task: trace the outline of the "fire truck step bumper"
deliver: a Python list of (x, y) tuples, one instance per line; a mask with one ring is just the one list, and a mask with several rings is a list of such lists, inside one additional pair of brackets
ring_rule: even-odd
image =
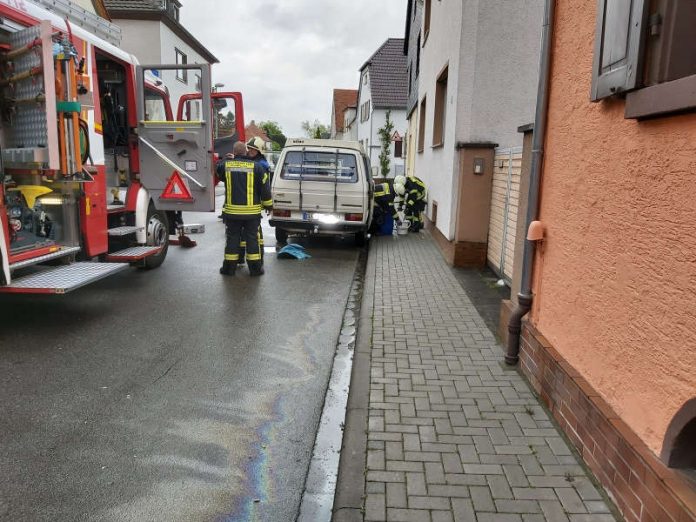
[(108, 229), (108, 235), (112, 237), (120, 237), (129, 235), (137, 232), (143, 229), (143, 227), (127, 226), (119, 227)]
[(0, 287), (0, 293), (22, 293), (45, 294), (64, 294), (129, 268), (129, 264), (78, 262), (70, 265), (48, 269), (15, 279), (10, 285)]
[(147, 257), (157, 254), (161, 251), (162, 247), (152, 246), (138, 246), (111, 253), (106, 256), (106, 261), (113, 262), (130, 263), (139, 261)]
[(77, 254), (82, 249), (79, 247), (64, 247), (54, 252), (33, 258), (11, 264), (10, 267), (10, 271), (15, 271), (15, 270), (57, 259), (73, 254)]

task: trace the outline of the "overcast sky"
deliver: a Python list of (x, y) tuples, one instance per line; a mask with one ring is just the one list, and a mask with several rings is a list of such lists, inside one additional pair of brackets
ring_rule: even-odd
[(357, 89), (360, 67), (388, 37), (404, 37), (407, 0), (254, 0), (242, 2), (234, 0), (182, 0), (181, 21), (221, 62), (213, 66), (213, 82), (225, 83), (225, 90), (241, 91), (245, 99), (245, 121), (277, 120), (287, 136), (301, 136), (301, 121), (318, 119), (323, 123), (330, 124), (332, 89), (337, 88)]

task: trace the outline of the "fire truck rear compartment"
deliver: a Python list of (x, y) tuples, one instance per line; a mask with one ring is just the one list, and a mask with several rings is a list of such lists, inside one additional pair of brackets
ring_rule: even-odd
[[(44, 44), (38, 46), (34, 43), (47, 36), (47, 28), (39, 25), (19, 31), (0, 30), (0, 52), (9, 53), (29, 47), (33, 50), (15, 54), (0, 67), (0, 179), (4, 195), (4, 203), (8, 226), (5, 232), (9, 240), (9, 255), (22, 259), (9, 266), (14, 271), (40, 259), (44, 262), (75, 254), (80, 245), (80, 240), (77, 205), (80, 189), (79, 183), (57, 182), (46, 177), (42, 171), (51, 161), (50, 146), (52, 142), (49, 130), (51, 123), (48, 107), (50, 96), (40, 72), (46, 72), (46, 54), (41, 54)], [(33, 250), (38, 253), (32, 261), (30, 254)]]

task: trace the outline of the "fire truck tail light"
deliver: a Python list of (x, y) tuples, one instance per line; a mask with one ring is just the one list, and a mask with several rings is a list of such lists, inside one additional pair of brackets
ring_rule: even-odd
[(273, 209), (273, 216), (276, 217), (287, 218), (291, 217), (291, 211), (289, 210)]
[(358, 214), (354, 213), (350, 213), (345, 215), (345, 219), (346, 221), (359, 222), (363, 220), (363, 215), (362, 213)]

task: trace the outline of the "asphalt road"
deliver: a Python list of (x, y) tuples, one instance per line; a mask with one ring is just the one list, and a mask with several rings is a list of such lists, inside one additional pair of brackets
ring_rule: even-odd
[(278, 260), (273, 253), (266, 255), (266, 276), (251, 279), (245, 267), (234, 279), (218, 275), (223, 249), (223, 226), (212, 213), (187, 217), (188, 222), (205, 222), (207, 233), (196, 237), (200, 246), (187, 251), (173, 246), (162, 268), (152, 271), (132, 269), (64, 296), (0, 296), (0, 519), (15, 521), (191, 521), (236, 520), (291, 521), (296, 517), (324, 397), (342, 317), (358, 255), (351, 241), (314, 240), (304, 242), (313, 258), (305, 261)]

